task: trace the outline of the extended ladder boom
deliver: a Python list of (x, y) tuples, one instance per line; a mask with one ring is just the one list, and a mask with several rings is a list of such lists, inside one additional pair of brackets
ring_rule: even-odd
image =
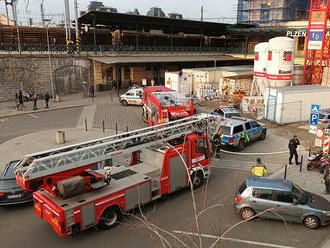
[(146, 147), (154, 145), (158, 143), (170, 140), (198, 131), (207, 131), (207, 128), (219, 118), (205, 114), (186, 118), (164, 124), (136, 130), (112, 136), (74, 145), (33, 154), (26, 155), (15, 167), (15, 173), (21, 176), (25, 182), (50, 175), (96, 163), (104, 160), (136, 151)]

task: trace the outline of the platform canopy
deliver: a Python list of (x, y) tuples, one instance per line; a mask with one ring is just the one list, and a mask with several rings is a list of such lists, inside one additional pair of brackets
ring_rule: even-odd
[(156, 30), (161, 30), (165, 33), (172, 34), (180, 33), (195, 34), (201, 34), (211, 36), (218, 36), (230, 34), (229, 29), (242, 28), (251, 28), (255, 25), (239, 24), (228, 24), (212, 22), (205, 22), (182, 19), (177, 19), (137, 15), (92, 11), (82, 16), (78, 19), (80, 26), (95, 27), (99, 28), (103, 27), (112, 30), (141, 30), (145, 31)]

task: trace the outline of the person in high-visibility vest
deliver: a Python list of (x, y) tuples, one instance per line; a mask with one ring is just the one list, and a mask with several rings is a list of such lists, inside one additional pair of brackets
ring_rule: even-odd
[(257, 158), (256, 160), (256, 164), (252, 167), (251, 171), (254, 176), (262, 177), (266, 175), (267, 171), (267, 170), (266, 166), (262, 163), (260, 158)]

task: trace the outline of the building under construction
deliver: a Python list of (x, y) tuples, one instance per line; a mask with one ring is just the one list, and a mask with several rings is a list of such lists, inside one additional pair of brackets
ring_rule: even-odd
[(275, 26), (285, 22), (291, 21), (304, 20), (308, 20), (309, 14), (310, 4), (310, 0), (238, 0), (237, 15), (237, 23), (246, 24), (256, 24), (262, 26)]

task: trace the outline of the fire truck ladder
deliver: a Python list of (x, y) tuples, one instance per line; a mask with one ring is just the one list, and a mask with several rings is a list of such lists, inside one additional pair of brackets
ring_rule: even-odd
[(145, 147), (151, 146), (161, 142), (170, 140), (199, 131), (207, 131), (208, 127), (215, 123), (216, 117), (205, 114), (186, 118), (164, 124), (141, 129), (120, 134), (70, 146), (50, 150), (33, 154), (25, 155), (15, 167), (15, 172), (23, 178), (25, 182), (38, 178), (73, 169), (96, 163), (107, 159), (137, 151)]

